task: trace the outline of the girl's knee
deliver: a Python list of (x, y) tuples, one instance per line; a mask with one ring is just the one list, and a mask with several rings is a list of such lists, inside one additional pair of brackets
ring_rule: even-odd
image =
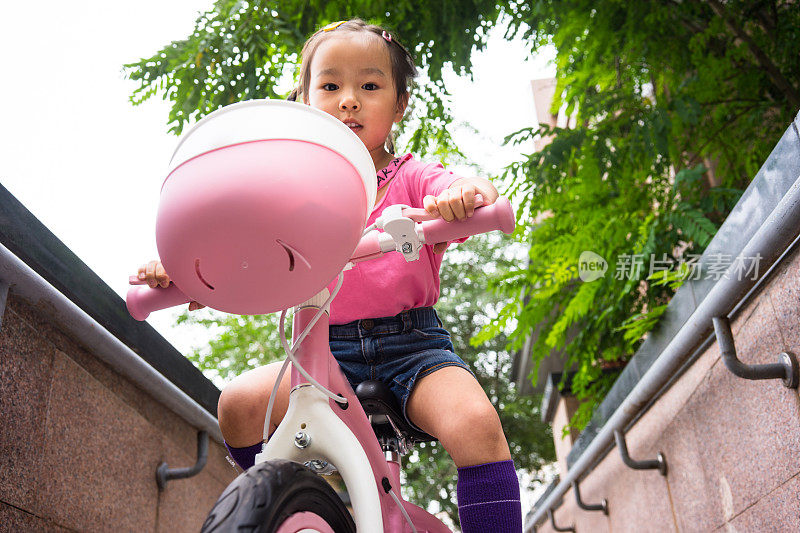
[(238, 383), (234, 380), (223, 389), (220, 395), (218, 403), (218, 417), (220, 421), (227, 420), (234, 418), (247, 418), (252, 415), (259, 402), (259, 392), (252, 387), (245, 383)]
[(499, 417), (493, 406), (490, 404), (472, 405), (465, 409), (463, 413), (458, 416), (458, 427), (459, 435), (468, 437), (472, 435), (482, 440), (495, 440), (499, 437), (505, 440)]
[(453, 423), (448, 425), (445, 433), (439, 439), (458, 467), (469, 466), (505, 460), (510, 458), (509, 448), (498, 416), (492, 405), (486, 406), (474, 406), (466, 408), (455, 417)]
[[(222, 390), (218, 403), (218, 418), (221, 431), (226, 441), (233, 446), (242, 446), (251, 445), (261, 438), (267, 406), (281, 363), (273, 364), (246, 372), (235, 378)], [(288, 386), (288, 381), (279, 388), (271, 418), (274, 424), (281, 419), (285, 412), (288, 401)]]
[(251, 388), (232, 382), (221, 391), (218, 406), (218, 419), (221, 431), (225, 439), (230, 445), (238, 447), (255, 444), (251, 442), (259, 432), (263, 431), (263, 418), (266, 408), (261, 416), (261, 424), (255, 422), (259, 416), (259, 402), (258, 394)]
[(447, 435), (443, 435), (440, 439), (443, 443), (448, 442), (457, 447), (469, 446), (477, 448), (491, 455), (506, 451), (508, 447), (498, 414), (490, 404), (488, 405), (477, 405), (466, 408), (454, 418), (454, 422), (448, 427)]

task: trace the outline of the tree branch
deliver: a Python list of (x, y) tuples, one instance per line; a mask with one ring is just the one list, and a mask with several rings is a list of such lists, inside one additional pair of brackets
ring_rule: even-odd
[(766, 70), (773, 82), (784, 94), (789, 102), (795, 109), (800, 108), (800, 92), (797, 91), (782, 74), (778, 68), (758, 46), (752, 38), (743, 27), (739, 26), (730, 14), (724, 8), (719, 0), (708, 0), (708, 4), (714, 12), (724, 20), (726, 24), (737, 37), (747, 44), (760, 66)]
[(694, 149), (696, 152), (688, 162), (687, 167), (693, 166), (703, 155), (702, 152), (705, 147), (713, 141), (719, 140), (719, 134), (729, 127), (750, 110), (754, 109), (757, 105), (745, 106), (739, 113), (738, 113), (728, 120), (716, 131), (712, 135), (708, 136), (706, 141), (698, 148)]

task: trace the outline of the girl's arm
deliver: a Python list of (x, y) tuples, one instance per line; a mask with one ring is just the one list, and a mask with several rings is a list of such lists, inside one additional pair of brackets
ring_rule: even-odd
[[(499, 196), (497, 189), (487, 179), (476, 177), (460, 178), (453, 182), (450, 187), (438, 196), (428, 195), (423, 198), (423, 207), (434, 216), (440, 216), (447, 221), (462, 220), (473, 215), (475, 207), (475, 194), (481, 194), (485, 205), (493, 204)], [(449, 243), (436, 243), (433, 248), (434, 253), (442, 253)]]

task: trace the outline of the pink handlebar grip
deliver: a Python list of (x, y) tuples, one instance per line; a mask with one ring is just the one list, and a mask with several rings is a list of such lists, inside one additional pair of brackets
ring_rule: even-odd
[(433, 244), (441, 242), (447, 242), (470, 236), (495, 230), (500, 230), (507, 234), (512, 232), (515, 227), (515, 218), (512, 206), (507, 198), (499, 197), (494, 204), (478, 208), (474, 212), (473, 216), (464, 220), (448, 222), (438, 219), (421, 223), (424, 240), (426, 244)]
[(129, 290), (126, 297), (126, 302), (127, 308), (131, 316), (135, 319), (141, 321), (145, 320), (151, 312), (158, 310), (183, 304), (192, 301), (176, 285), (171, 284), (166, 288), (151, 288), (145, 285), (132, 286)]
[(371, 231), (363, 236), (352, 255), (350, 261), (354, 263), (359, 262), (377, 257), (383, 254), (378, 237), (379, 232), (375, 231)]

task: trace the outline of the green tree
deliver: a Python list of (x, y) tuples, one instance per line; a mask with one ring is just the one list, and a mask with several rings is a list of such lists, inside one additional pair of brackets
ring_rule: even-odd
[[(577, 371), (572, 387), (584, 401), (572, 423), (582, 428), (617, 376), (600, 372), (604, 366), (620, 366), (632, 356), (646, 332), (653, 327), (688, 268), (666, 275), (650, 268), (692, 262), (702, 251), (800, 107), (798, 46), (800, 42), (800, 10), (793, 4), (767, 1), (633, 2), (572, 0), (520, 3), (511, 26), (535, 47), (552, 43), (557, 48), (557, 96), (552, 109), (564, 106), (577, 125), (570, 129), (527, 129), (509, 136), (508, 142), (529, 142), (536, 135), (555, 135), (554, 142), (539, 153), (530, 153), (507, 169), (527, 221), (522, 239), (530, 244), (530, 263), (495, 284), (510, 297), (524, 290), (527, 298), (511, 302), (494, 325), (484, 331), (484, 338), (515, 320), (514, 346), (520, 346), (531, 328), (540, 324), (542, 332), (534, 346), (533, 359), (540, 360), (554, 348), (564, 350)], [(589, 249), (609, 260), (609, 274), (600, 280), (585, 284), (577, 278), (580, 254)]]
[(284, 82), (291, 79), (296, 70), (299, 53), (306, 38), (319, 28), (331, 22), (357, 17), (377, 22), (394, 31), (414, 54), (417, 64), (425, 73), (418, 86), (406, 120), (416, 124), (408, 144), (411, 152), (447, 155), (457, 151), (445, 126), (450, 120), (442, 71), (446, 65), (461, 73), (470, 73), (471, 51), (485, 47), (488, 30), (500, 14), (500, 8), (494, 1), (473, 0), (462, 5), (450, 2), (430, 2), (423, 0), (380, 1), (364, 0), (289, 0), (267, 1), (217, 0), (211, 9), (197, 17), (194, 31), (187, 38), (174, 41), (151, 56), (124, 66), (127, 77), (140, 83), (130, 99), (136, 106), (161, 91), (172, 103), (169, 120), (172, 132), (180, 133), (186, 124), (230, 103), (255, 98), (284, 98), (291, 88)]
[[(487, 291), (487, 273), (504, 273), (515, 267), (518, 257), (509, 253), (510, 240), (491, 235), (476, 236), (446, 253), (441, 275), (441, 297), (437, 307), (444, 325), (451, 333), (456, 351), (472, 368), (485, 391), (499, 413), (517, 469), (524, 472), (536, 474), (544, 463), (554, 460), (552, 436), (549, 426), (540, 421), (539, 412), (540, 396), (519, 396), (509, 379), (512, 356), (505, 349), (507, 339), (501, 334), (480, 345), (470, 343), (475, 334), (488, 323), (504, 302), (496, 295)], [(243, 316), (211, 314), (208, 310), (182, 314), (178, 323), (198, 325), (214, 329), (216, 336), (209, 345), (200, 347), (188, 356), (200, 369), (227, 380), (251, 368), (285, 358), (277, 334), (277, 315)], [(438, 443), (426, 443), (418, 446), (406, 459), (403, 470), (409, 498), (425, 506), (434, 501), (458, 525), (456, 494), (456, 466)]]
[[(512, 325), (511, 349), (519, 348), (535, 325), (541, 330), (532, 355), (538, 362), (554, 347), (565, 351), (578, 371), (572, 387), (584, 402), (573, 423), (582, 427), (615, 378), (600, 372), (603, 366), (624, 364), (663, 311), (677, 284), (649, 277), (649, 260), (678, 263), (699, 255), (800, 106), (800, 65), (796, 51), (800, 42), (800, 12), (795, 3), (775, 0), (682, 1), (556, 0), (353, 1), (279, 0), (275, 2), (216, 0), (213, 9), (199, 16), (192, 34), (125, 68), (128, 77), (141, 83), (131, 98), (136, 105), (161, 91), (173, 104), (169, 119), (173, 131), (223, 105), (243, 99), (283, 96), (281, 81), (290, 79), (304, 38), (326, 22), (357, 16), (387, 25), (410, 45), (425, 73), (417, 89), (409, 123), (408, 151), (445, 157), (458, 153), (446, 129), (450, 119), (442, 70), (450, 65), (457, 73), (471, 75), (471, 53), (484, 47), (490, 29), (503, 26), (507, 37), (518, 36), (528, 43), (532, 52), (545, 45), (555, 45), (558, 85), (553, 110), (563, 106), (577, 125), (569, 129), (527, 129), (508, 136), (509, 143), (529, 144), (536, 135), (555, 135), (555, 141), (540, 153), (526, 153), (504, 173), (521, 208), (518, 220), (525, 229), (518, 237), (530, 246), (530, 263), (497, 279), (494, 284), (509, 302), (481, 336), (485, 340)], [(577, 261), (584, 250), (592, 250), (609, 260), (610, 273), (625, 272), (621, 279), (609, 274), (597, 282), (583, 283), (578, 279)], [(626, 270), (641, 255), (645, 268)]]

